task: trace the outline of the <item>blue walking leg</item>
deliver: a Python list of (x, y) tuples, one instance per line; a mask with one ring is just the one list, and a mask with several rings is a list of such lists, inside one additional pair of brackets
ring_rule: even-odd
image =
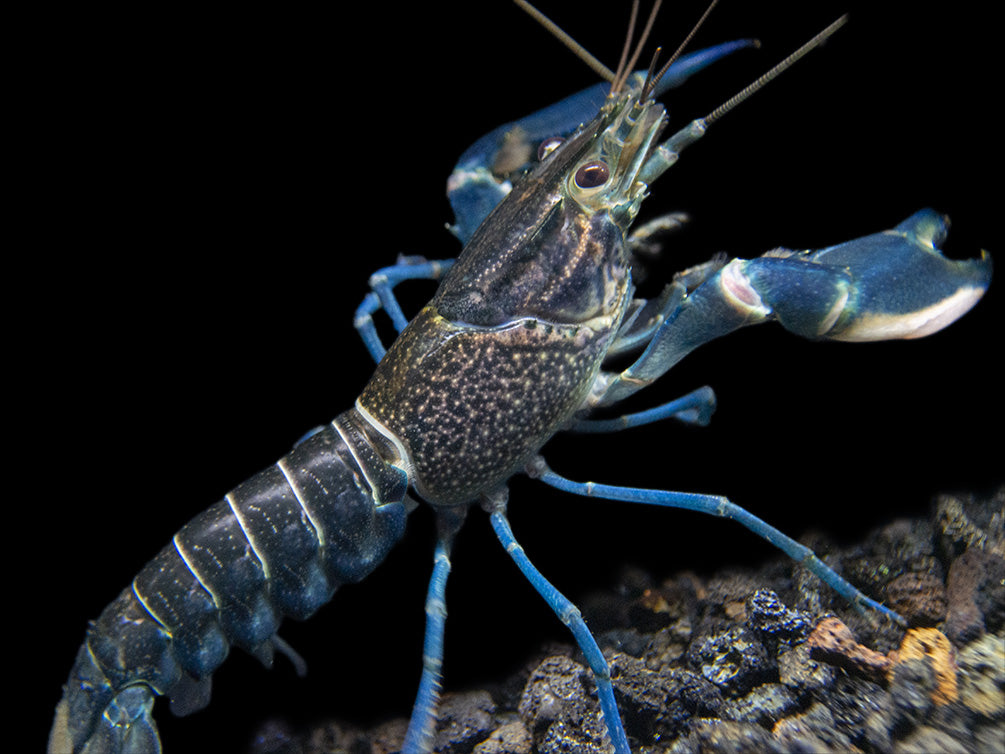
[(376, 292), (384, 309), (390, 317), (399, 334), (408, 323), (393, 293), (394, 286), (403, 281), (419, 279), (438, 280), (453, 264), (454, 260), (440, 260), (428, 261), (421, 257), (400, 257), (396, 265), (380, 269), (369, 278), (370, 287)]
[(574, 424), (570, 431), (585, 433), (593, 433), (612, 432), (656, 422), (668, 418), (700, 426), (707, 426), (716, 407), (716, 400), (714, 392), (710, 386), (703, 386), (677, 399), (653, 408), (607, 420), (595, 420), (589, 419), (581, 420)]
[(441, 526), (441, 532), (434, 555), (434, 569), (430, 580), (425, 607), (426, 621), (423, 655), (423, 668), (418, 692), (402, 749), (403, 754), (426, 754), (432, 750), (440, 694), (446, 614), (445, 593), (447, 581), (451, 568), (450, 555), (454, 537), (464, 515), (459, 517), (451, 516), (447, 522), (448, 526)]
[(503, 510), (497, 509), (491, 513), (491, 523), (499, 540), (523, 574), (564, 624), (571, 630), (593, 673), (604, 720), (616, 754), (630, 754), (630, 752), (611, 684), (609, 667), (596, 641), (586, 625), (578, 608), (555, 588), (532, 564), (515, 538)]
[(869, 598), (820, 560), (811, 550), (724, 497), (700, 494), (624, 487), (571, 481), (550, 470), (542, 460), (539, 467), (539, 479), (550, 486), (575, 494), (583, 496), (685, 509), (734, 520), (780, 549), (798, 563), (805, 567), (861, 612), (866, 608), (872, 609), (902, 625), (906, 625), (906, 621), (894, 611)]
[(376, 293), (370, 292), (364, 297), (363, 301), (357, 309), (354, 316), (354, 326), (357, 330), (367, 349), (375, 363), (379, 363), (387, 351), (379, 337), (371, 316), (381, 308), (381, 302)]
[(421, 257), (406, 257), (402, 256), (396, 265), (378, 270), (370, 277), (369, 282), (372, 292), (365, 296), (354, 317), (354, 324), (375, 363), (381, 360), (386, 350), (377, 333), (371, 315), (382, 309), (387, 313), (398, 333), (404, 329), (408, 322), (393, 292), (394, 288), (402, 281), (419, 279), (438, 280), (453, 264), (454, 260), (440, 260), (428, 261)]

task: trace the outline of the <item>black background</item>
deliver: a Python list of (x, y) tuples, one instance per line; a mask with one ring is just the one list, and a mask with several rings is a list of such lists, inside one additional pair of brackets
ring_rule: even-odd
[[(34, 553), (15, 570), (29, 593), (14, 618), (30, 668), (32, 729), (42, 738), (86, 626), (185, 521), (285, 452), (302, 433), (350, 406), (373, 367), (351, 324), (369, 274), (401, 253), (454, 256), (444, 184), (457, 155), (480, 135), (595, 81), (592, 74), (510, 3), (370, 4), (344, 11), (147, 9), (125, 16), (88, 9), (39, 21), (36, 68), (44, 78), (27, 118), (36, 166), (23, 191), (33, 229), (24, 284), (34, 301), (12, 328), (23, 352), (14, 404), (32, 416), (12, 473), (27, 486), (14, 496)], [(932, 14), (924, 4), (724, 2), (695, 41), (695, 47), (756, 35), (764, 46), (725, 61), (667, 100), (675, 125), (706, 113), (847, 9), (852, 21), (829, 43), (720, 123), (655, 185), (644, 212), (688, 211), (694, 220), (650, 275), (652, 294), (673, 272), (722, 251), (749, 257), (779, 245), (821, 247), (890, 227), (925, 205), (952, 216), (948, 255), (973, 257), (1000, 238), (1000, 149), (992, 137), (991, 109), (1000, 75), (989, 23), (951, 4)], [(999, 358), (1003, 318), (997, 282), (976, 310), (944, 332), (921, 341), (858, 345), (808, 343), (774, 327), (755, 328), (704, 347), (632, 406), (650, 405), (711, 383), (720, 409), (706, 430), (664, 424), (605, 438), (557, 438), (545, 450), (555, 469), (579, 479), (725, 494), (795, 537), (813, 527), (848, 542), (897, 515), (923, 514), (940, 490), (989, 489), (1001, 482)], [(282, 632), (309, 660), (310, 678), (299, 682), (285, 662), (268, 674), (240, 652), (215, 676), (214, 701), (206, 712), (179, 722), (157, 705), (167, 751), (238, 750), (266, 715), (298, 720), (329, 715), (360, 723), (408, 713), (420, 669), (424, 595), (434, 539), (431, 514), (414, 513), (406, 539), (365, 583), (345, 589), (313, 620)], [(518, 479), (512, 484), (511, 521), (532, 559), (572, 598), (614, 584), (622, 565), (636, 563), (660, 573), (757, 563), (774, 553), (738, 526), (693, 514), (578, 499)], [(544, 639), (564, 639), (563, 630), (497, 546), (481, 511), (474, 511), (457, 545), (449, 599), (446, 689), (501, 679)], [(549, 2), (542, 7), (610, 66), (616, 63), (628, 14), (623, 4)], [(654, 37), (671, 49), (702, 10), (699, 3), (674, 3), (659, 18)], [(432, 290), (419, 285), (403, 297), (413, 313)]]

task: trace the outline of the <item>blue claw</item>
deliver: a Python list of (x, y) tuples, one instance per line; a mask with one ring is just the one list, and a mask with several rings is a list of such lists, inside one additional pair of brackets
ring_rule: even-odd
[(923, 337), (944, 328), (970, 310), (984, 294), (990, 283), (992, 272), (991, 257), (984, 251), (980, 259), (955, 261), (943, 257), (939, 248), (947, 236), (949, 219), (930, 209), (922, 209), (891, 230), (821, 250), (809, 256), (813, 262), (846, 268), (852, 275), (855, 297), (824, 337), (846, 341), (862, 341)]
[(992, 262), (986, 253), (978, 260), (951, 260), (942, 256), (939, 246), (947, 236), (948, 220), (932, 210), (925, 208), (892, 229), (814, 252), (765, 256), (736, 263), (736, 270), (723, 269), (721, 275), (739, 290), (748, 284), (756, 300), (751, 299), (754, 308), (767, 308), (767, 314), (789, 330), (806, 337), (850, 341), (867, 341), (922, 337), (941, 330), (971, 309), (983, 295), (991, 280)]
[(682, 292), (693, 287), (660, 327), (639, 359), (610, 381), (598, 405), (613, 403), (651, 383), (698, 346), (745, 326), (775, 320), (790, 331), (807, 338), (849, 341), (864, 341), (924, 337), (947, 326), (971, 309), (989, 288), (992, 271), (991, 258), (984, 252), (980, 259), (956, 261), (944, 258), (939, 248), (947, 233), (948, 219), (925, 208), (890, 230), (816, 251), (775, 250), (753, 260), (735, 259), (721, 267), (716, 262), (694, 268), (697, 283), (679, 275), (674, 285)]

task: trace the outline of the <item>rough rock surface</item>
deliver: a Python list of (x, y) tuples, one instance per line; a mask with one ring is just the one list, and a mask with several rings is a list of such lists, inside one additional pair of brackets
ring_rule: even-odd
[[(822, 557), (869, 595), (893, 605), (907, 619), (908, 628), (859, 615), (794, 563), (778, 560), (755, 572), (720, 574), (704, 580), (687, 573), (660, 583), (638, 573), (615, 595), (603, 595), (604, 615), (592, 621), (610, 665), (615, 692), (633, 752), (894, 752), (1003, 752), (1005, 741), (1005, 489), (988, 501), (942, 496), (931, 518), (895, 522), (873, 533), (864, 544), (843, 550), (812, 543)], [(447, 694), (441, 708), (435, 751), (453, 754), (606, 754), (610, 752), (591, 674), (573, 645), (550, 651), (492, 690)], [(265, 736), (255, 754), (314, 754), (318, 752), (398, 752), (407, 721), (394, 720), (368, 732), (333, 723), (300, 735), (285, 730)]]

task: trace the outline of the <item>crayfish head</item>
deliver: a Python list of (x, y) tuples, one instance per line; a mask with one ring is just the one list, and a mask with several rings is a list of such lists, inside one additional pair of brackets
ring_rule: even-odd
[(619, 96), (611, 98), (597, 117), (601, 122), (590, 148), (568, 170), (565, 183), (567, 198), (589, 215), (607, 213), (622, 230), (626, 231), (636, 217), (642, 202), (648, 195), (648, 184), (640, 178), (640, 173), (666, 124), (666, 114), (662, 105), (651, 100), (639, 101), (637, 92), (630, 91)]

